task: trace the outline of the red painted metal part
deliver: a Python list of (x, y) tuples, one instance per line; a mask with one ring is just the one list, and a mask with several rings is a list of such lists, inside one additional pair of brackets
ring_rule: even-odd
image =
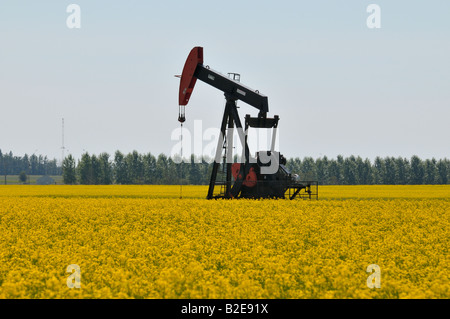
[(233, 177), (235, 180), (239, 178), (243, 178), (241, 177), (243, 176), (239, 175), (240, 169), (240, 164), (238, 163), (233, 163), (232, 166), (232, 173)]
[[(253, 167), (251, 167), (248, 174), (243, 182), (243, 185), (249, 187), (255, 187), (257, 182), (257, 176), (255, 171)], [(240, 179), (243, 177), (239, 174), (241, 165), (240, 163), (233, 163), (232, 166), (232, 173), (233, 177), (235, 180), (239, 178)]]
[(186, 61), (181, 78), (180, 82), (179, 97), (179, 105), (187, 105), (196, 83), (197, 79), (194, 75), (196, 69), (198, 64), (203, 64), (203, 47), (194, 47), (191, 51)]

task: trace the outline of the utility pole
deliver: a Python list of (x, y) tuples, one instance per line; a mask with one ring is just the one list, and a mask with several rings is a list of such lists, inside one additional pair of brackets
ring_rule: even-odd
[(65, 154), (63, 153), (65, 153), (64, 138), (64, 118), (62, 118), (62, 145), (61, 150), (62, 148), (62, 154), (61, 167), (62, 167), (64, 159)]
[(63, 175), (63, 164), (65, 157), (65, 153), (64, 136), (64, 118), (62, 118), (62, 148), (61, 146), (62, 151), (61, 166), (61, 175)]

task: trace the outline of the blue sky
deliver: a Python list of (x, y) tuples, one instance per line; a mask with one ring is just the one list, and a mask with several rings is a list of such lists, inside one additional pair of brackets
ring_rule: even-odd
[[(78, 158), (84, 150), (96, 154), (105, 151), (111, 154), (116, 150), (169, 154), (176, 141), (171, 141), (171, 132), (178, 127), (178, 80), (173, 75), (180, 74), (189, 51), (195, 46), (204, 46), (205, 63), (218, 71), (240, 73), (242, 82), (268, 96), (270, 115), (280, 115), (280, 150), (286, 157), (358, 155), (372, 159), (376, 156), (394, 156), (449, 157), (450, 117), (450, 1), (363, 1), (359, 0), (293, 1), (14, 1), (0, 0), (0, 149), (20, 155), (36, 152), (57, 158), (61, 157), (61, 118), (65, 119), (65, 143), (67, 150)], [(222, 93), (199, 81), (188, 106), (185, 127), (193, 132), (193, 120), (203, 120), (203, 129), (220, 126), (224, 102)], [(81, 6), (81, 29), (68, 29), (66, 8), (71, 2)], [(373, 2), (381, 7), (381, 29), (367, 29), (367, 6)], [(241, 103), (241, 116), (258, 112)]]

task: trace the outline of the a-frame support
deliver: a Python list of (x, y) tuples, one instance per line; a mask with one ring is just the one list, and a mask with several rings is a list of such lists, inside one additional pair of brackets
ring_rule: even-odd
[[(236, 99), (225, 94), (226, 100), (226, 104), (220, 130), (221, 134), (219, 138), (211, 175), (207, 199), (222, 197), (227, 198), (234, 198), (238, 197), (242, 185), (243, 179), (248, 173), (249, 165), (245, 165), (249, 162), (249, 150), (246, 137), (237, 110)], [(239, 176), (242, 178), (237, 178), (233, 184), (231, 170), (233, 158), (233, 133), (235, 128), (238, 132), (240, 141), (243, 146), (245, 154), (245, 162), (241, 164)], [(214, 196), (214, 189), (216, 185), (216, 180), (218, 171), (222, 157), (222, 152), (224, 148), (224, 143), (227, 143), (225, 148), (226, 152), (225, 156), (226, 162), (226, 170), (225, 193), (223, 196)]]

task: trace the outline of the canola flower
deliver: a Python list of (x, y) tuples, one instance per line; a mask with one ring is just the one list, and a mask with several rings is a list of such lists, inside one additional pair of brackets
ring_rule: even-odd
[[(449, 260), (450, 186), (329, 186), (320, 188), (319, 201), (299, 200), (206, 200), (206, 186), (183, 186), (183, 199), (179, 199), (179, 186), (30, 186), (0, 186), (0, 298), (296, 298), (450, 298)], [(73, 264), (79, 265), (81, 272), (81, 288), (68, 289), (66, 268)], [(381, 288), (367, 288), (367, 265), (378, 264), (381, 270)]]

